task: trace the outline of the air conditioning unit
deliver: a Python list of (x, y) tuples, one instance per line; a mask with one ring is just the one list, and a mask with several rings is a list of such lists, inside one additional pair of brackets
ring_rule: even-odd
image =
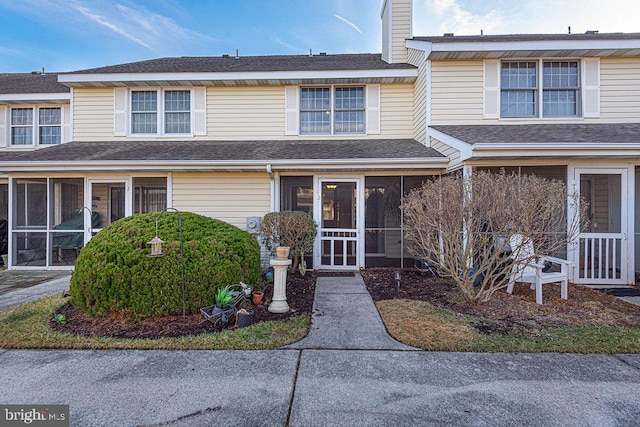
[(255, 216), (249, 216), (251, 217), (247, 217), (246, 228), (247, 232), (251, 233), (252, 234), (258, 234), (260, 230), (260, 223), (261, 217)]

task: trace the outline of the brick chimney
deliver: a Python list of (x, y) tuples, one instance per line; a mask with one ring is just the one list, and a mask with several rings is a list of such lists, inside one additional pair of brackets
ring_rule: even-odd
[(406, 63), (408, 59), (407, 57), (406, 40), (412, 37), (412, 0), (384, 0), (381, 13), (382, 27), (382, 59), (389, 63)]

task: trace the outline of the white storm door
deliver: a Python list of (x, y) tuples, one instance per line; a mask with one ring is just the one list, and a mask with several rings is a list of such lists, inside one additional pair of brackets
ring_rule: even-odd
[(315, 199), (315, 218), (319, 226), (318, 246), (316, 252), (316, 264), (320, 269), (355, 270), (363, 266), (362, 239), (363, 192), (362, 179), (358, 178), (320, 178), (317, 183), (318, 195)]
[(587, 215), (590, 222), (578, 236), (577, 247), (574, 251), (574, 282), (580, 284), (625, 285), (628, 281), (628, 224), (627, 169), (575, 169), (575, 176), (582, 202), (588, 203)]

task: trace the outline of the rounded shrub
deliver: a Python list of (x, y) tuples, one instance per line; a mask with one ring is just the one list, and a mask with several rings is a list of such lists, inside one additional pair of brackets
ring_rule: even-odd
[[(151, 258), (149, 242), (155, 235), (155, 221), (157, 213), (135, 215), (118, 220), (102, 230), (82, 249), (76, 261), (70, 284), (71, 303), (92, 316), (101, 316), (111, 312), (118, 312), (130, 317), (141, 318), (157, 315), (182, 314), (182, 264), (180, 252), (179, 218), (176, 212), (165, 212), (160, 219), (158, 235), (163, 241), (163, 258)], [(216, 290), (230, 284), (242, 281), (253, 285), (261, 279), (259, 243), (250, 234), (222, 221), (188, 212), (182, 212), (186, 306), (187, 313), (197, 312), (199, 308), (214, 304)]]

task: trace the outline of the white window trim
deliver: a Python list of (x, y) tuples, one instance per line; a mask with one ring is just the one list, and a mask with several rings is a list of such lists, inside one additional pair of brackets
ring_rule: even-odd
[[(62, 106), (53, 104), (49, 105), (31, 104), (15, 104), (17, 105), (12, 105), (7, 109), (6, 140), (6, 147), (14, 149), (40, 147), (38, 146), (46, 147), (50, 146), (61, 145), (64, 141), (65, 110)], [(12, 144), (12, 130), (14, 127), (12, 123), (12, 116), (11, 112), (15, 109), (32, 109), (32, 124), (30, 125), (32, 129), (32, 140), (31, 144)], [(60, 129), (60, 142), (57, 144), (40, 144), (39, 140), (40, 126), (45, 126), (49, 127), (58, 126)], [(57, 125), (42, 125), (39, 123), (40, 119), (39, 110), (43, 109), (56, 108), (60, 110), (60, 123)], [(17, 127), (27, 127), (27, 125), (14, 125)]]
[[(584, 66), (583, 61), (579, 58), (567, 58), (544, 57), (540, 58), (504, 58), (499, 61), (497, 88), (498, 94), (498, 119), (506, 121), (539, 120), (581, 120), (585, 119), (584, 102), (583, 103), (585, 87), (584, 82)], [(536, 74), (537, 86), (535, 90), (536, 94), (535, 102), (536, 116), (506, 117), (501, 117), (501, 110), (502, 105), (501, 98), (502, 91), (501, 82), (502, 62), (536, 62)], [(552, 116), (546, 117), (543, 113), (544, 108), (543, 103), (543, 68), (544, 62), (577, 62), (578, 66), (578, 80), (580, 85), (577, 91), (576, 104), (577, 115), (572, 116)]]
[[(193, 87), (141, 87), (128, 90), (127, 95), (127, 136), (134, 137), (190, 137), (194, 136), (194, 115), (195, 117), (194, 98), (195, 95)], [(165, 132), (165, 108), (164, 97), (166, 91), (188, 91), (190, 94), (190, 107), (189, 111), (190, 117), (190, 133), (169, 133)], [(132, 93), (141, 91), (155, 91), (157, 94), (157, 108), (156, 112), (157, 118), (157, 133), (132, 133), (132, 127), (133, 123), (132, 116), (134, 112), (132, 110)]]
[[(351, 136), (366, 135), (368, 134), (367, 123), (367, 114), (369, 109), (367, 95), (367, 84), (333, 84), (331, 85), (308, 85), (300, 86), (300, 90), (298, 94), (298, 132), (299, 136), (307, 137), (320, 136)], [(334, 127), (335, 123), (334, 119), (336, 111), (335, 102), (335, 90), (338, 88), (344, 88), (346, 87), (359, 87), (363, 88), (364, 106), (363, 113), (363, 132), (347, 133), (336, 133)], [(328, 88), (330, 89), (330, 133), (302, 133), (302, 113), (301, 102), (302, 90), (308, 88)]]

